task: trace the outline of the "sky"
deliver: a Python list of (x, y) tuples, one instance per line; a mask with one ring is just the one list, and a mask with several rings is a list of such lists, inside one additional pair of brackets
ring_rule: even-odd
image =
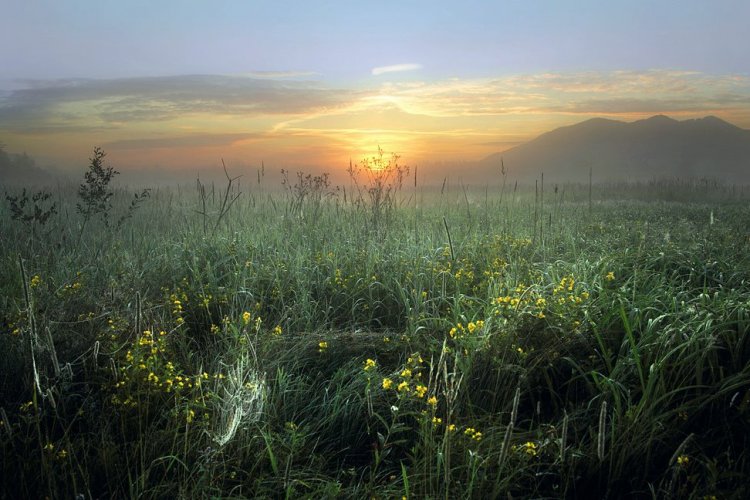
[(715, 115), (744, 128), (750, 128), (750, 45), (747, 41), (750, 4), (747, 0), (613, 1), (378, 1), (150, 1), (12, 0), (4, 3), (0, 22), (0, 141), (8, 152), (27, 152), (41, 164), (67, 169), (84, 168), (94, 146), (101, 146), (119, 171), (216, 169), (222, 159), (239, 169), (264, 164), (268, 168), (345, 170), (349, 163), (372, 155), (378, 148), (399, 154), (408, 165), (477, 160), (529, 140), (556, 127), (598, 116), (628, 121), (664, 114), (679, 119)]

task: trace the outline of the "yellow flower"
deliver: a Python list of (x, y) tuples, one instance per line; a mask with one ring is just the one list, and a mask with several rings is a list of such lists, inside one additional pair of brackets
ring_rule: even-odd
[(35, 275), (31, 278), (30, 282), (30, 286), (31, 288), (35, 288), (41, 283), (41, 279), (39, 275)]
[(408, 382), (404, 381), (398, 385), (397, 390), (400, 392), (409, 392), (410, 390)]
[(410, 369), (406, 368), (400, 374), (401, 377), (404, 378), (410, 378), (412, 374), (412, 372)]
[(427, 401), (427, 404), (433, 407), (433, 408), (437, 406), (438, 401), (436, 397), (435, 396), (431, 396)]
[(368, 358), (364, 363), (363, 371), (370, 371), (376, 368), (376, 361), (373, 360)]
[(439, 425), (442, 423), (442, 419), (438, 417), (433, 417), (432, 419), (432, 423), (434, 426), (438, 426)]
[(611, 270), (610, 273), (609, 271), (605, 277), (605, 278), (607, 281), (611, 281), (615, 279), (615, 276), (613, 272)]
[(689, 462), (689, 457), (686, 455), (681, 455), (677, 457), (677, 464), (684, 467), (685, 466), (687, 466)]
[(244, 313), (243, 311), (242, 318), (243, 324), (247, 325), (250, 321), (252, 316), (250, 312), (246, 311)]
[(322, 341), (318, 343), (319, 348), (319, 352), (323, 352), (328, 348), (328, 344), (326, 341)]
[(424, 397), (427, 391), (428, 390), (426, 386), (420, 384), (418, 385), (417, 385), (415, 389), (415, 393), (416, 397), (420, 398)]
[(393, 381), (389, 378), (384, 378), (382, 382), (382, 388), (385, 390), (387, 390), (391, 388), (393, 384)]
[(532, 456), (532, 457), (537, 455), (537, 447), (536, 443), (530, 441), (525, 443), (521, 446), (521, 451), (525, 452), (527, 455)]
[(275, 336), (280, 336), (283, 332), (282, 327), (279, 325), (278, 325), (272, 330), (272, 334)]
[(446, 427), (447, 431), (451, 433), (456, 431), (456, 426), (455, 424), (451, 424)]

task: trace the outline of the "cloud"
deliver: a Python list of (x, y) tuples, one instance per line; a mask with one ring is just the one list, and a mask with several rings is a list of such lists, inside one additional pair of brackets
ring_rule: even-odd
[(201, 148), (206, 147), (229, 146), (241, 141), (260, 138), (264, 134), (242, 133), (230, 133), (226, 134), (200, 134), (155, 138), (145, 138), (114, 141), (103, 144), (103, 148), (114, 150), (145, 149)]
[(412, 63), (403, 63), (405, 64), (400, 64), (385, 66), (376, 67), (372, 69), (372, 75), (377, 76), (388, 73), (410, 71), (421, 69), (423, 65)]
[(10, 91), (0, 98), (0, 128), (22, 132), (40, 129), (64, 129), (77, 126), (83, 121), (88, 126), (119, 125), (130, 122), (155, 122), (175, 119), (194, 114), (245, 116), (303, 114), (346, 106), (361, 97), (363, 91), (327, 87), (316, 82), (304, 81), (288, 81), (242, 76), (202, 75), (88, 80), (26, 81), (23, 88)]
[(677, 113), (696, 113), (711, 112), (726, 105), (715, 100), (707, 101), (694, 101), (686, 99), (661, 99), (629, 98), (602, 99), (589, 99), (572, 102), (568, 105), (561, 106), (550, 110), (574, 113), (615, 115), (620, 114), (654, 114)]
[(390, 83), (381, 87), (381, 94), (387, 95), (389, 101), (411, 113), (445, 118), (463, 116), (498, 116), (528, 114), (601, 114), (608, 115), (642, 113), (680, 113), (721, 112), (733, 113), (747, 108), (750, 100), (750, 78), (736, 75), (709, 75), (700, 73), (652, 70), (642, 72), (630, 71), (569, 73), (563, 74), (548, 73), (479, 79), (454, 79), (435, 82), (402, 82)]
[(249, 72), (236, 76), (244, 76), (261, 79), (287, 79), (306, 78), (319, 75), (318, 73), (310, 71), (255, 71)]

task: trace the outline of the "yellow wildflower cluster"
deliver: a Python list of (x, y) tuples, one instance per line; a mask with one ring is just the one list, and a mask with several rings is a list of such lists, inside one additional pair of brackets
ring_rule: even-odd
[(450, 329), (449, 333), (450, 337), (456, 339), (464, 337), (468, 334), (472, 334), (484, 328), (484, 320), (478, 320), (475, 322), (470, 322), (465, 326), (460, 322)]
[(177, 292), (169, 294), (169, 302), (171, 307), (171, 311), (176, 325), (181, 326), (185, 321), (183, 315), (184, 310), (182, 305), (188, 302), (187, 294), (180, 292), (179, 296)]
[[(241, 322), (244, 332), (247, 332), (248, 328), (252, 329), (256, 334), (260, 332), (263, 320), (260, 316), (256, 316), (255, 312), (244, 311), (241, 316)], [(277, 325), (277, 327), (272, 330), (272, 334), (276, 335), (280, 335), (282, 332), (281, 326)], [(245, 343), (244, 336), (240, 340)], [(257, 311), (259, 307), (255, 307), (255, 311)], [(242, 333), (238, 331), (237, 333)]]
[(591, 298), (588, 291), (580, 289), (572, 275), (566, 275), (553, 286), (550, 294), (544, 286), (530, 286), (520, 283), (513, 289), (493, 299), (493, 315), (507, 320), (512, 318), (519, 319), (526, 317), (528, 318), (545, 319), (560, 326), (575, 330), (580, 326), (584, 313), (582, 306)]
[(482, 437), (483, 437), (482, 433), (476, 430), (475, 428), (471, 427), (467, 427), (464, 431), (464, 435), (468, 436), (470, 438), (475, 441), (481, 441)]
[(34, 275), (31, 279), (29, 283), (30, 287), (34, 288), (38, 287), (41, 283), (41, 279), (39, 275)]
[(134, 341), (121, 359), (116, 381), (113, 385), (113, 393), (110, 400), (113, 405), (129, 408), (143, 407), (152, 401), (170, 401), (174, 403), (172, 414), (175, 418), (181, 418), (187, 424), (193, 424), (197, 411), (202, 411), (204, 420), (209, 416), (206, 411), (208, 399), (214, 397), (212, 391), (206, 389), (205, 384), (209, 379), (220, 380), (226, 377), (221, 373), (210, 375), (205, 371), (191, 375), (184, 373), (171, 358), (173, 353), (170, 343), (170, 334), (163, 330), (157, 332), (145, 329)]
[(367, 372), (375, 369), (377, 365), (376, 361), (369, 358), (365, 360), (363, 368), (364, 371)]
[[(416, 399), (424, 399), (429, 390), (426, 384), (422, 382), (422, 375), (424, 360), (418, 352), (408, 357), (407, 362), (398, 374), (398, 382), (388, 376), (382, 379), (382, 389), (389, 390), (393, 388), (402, 396), (409, 394), (413, 394)], [(365, 370), (368, 371), (367, 363), (372, 360), (366, 361)], [(374, 360), (372, 366), (374, 369)]]
[(514, 445), (512, 448), (513, 451), (521, 453), (525, 453), (527, 456), (534, 457), (538, 455), (538, 449), (537, 444), (531, 441), (529, 441), (519, 446)]
[(290, 432), (295, 432), (299, 429), (298, 425), (293, 422), (289, 421), (285, 423), (285, 428)]
[(348, 288), (350, 278), (344, 275), (341, 269), (335, 268), (333, 282), (337, 286), (344, 289)]
[(318, 344), (318, 349), (319, 353), (321, 353), (325, 352), (328, 348), (329, 346), (327, 341), (320, 341)]

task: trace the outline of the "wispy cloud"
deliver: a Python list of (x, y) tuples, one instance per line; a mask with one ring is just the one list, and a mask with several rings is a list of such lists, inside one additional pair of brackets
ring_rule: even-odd
[(131, 139), (114, 141), (108, 142), (102, 145), (106, 149), (117, 150), (138, 149), (136, 150), (151, 149), (198, 148), (211, 147), (231, 146), (237, 142), (260, 138), (264, 134), (230, 133), (225, 134), (198, 134), (152, 138)]
[(286, 115), (302, 114), (345, 106), (361, 97), (363, 92), (351, 89), (331, 88), (310, 81), (286, 81), (238, 76), (189, 75), (185, 76), (96, 80), (63, 80), (27, 82), (26, 87), (9, 92), (0, 99), (0, 129), (8, 129), (20, 132), (56, 128), (65, 129), (85, 121), (90, 126), (136, 122), (165, 121), (196, 114), (233, 116)]
[(750, 97), (750, 77), (710, 75), (692, 72), (655, 71), (642, 72), (628, 71), (522, 75), (482, 79), (456, 79), (437, 82), (425, 82), (389, 83), (381, 88), (381, 94), (387, 95), (390, 101), (411, 113), (442, 117), (471, 116), (500, 116), (511, 114), (598, 114), (609, 115), (643, 113), (691, 113), (747, 110)]
[(372, 75), (377, 76), (388, 73), (401, 72), (417, 70), (422, 68), (422, 64), (410, 63), (405, 63), (401, 64), (392, 65), (376, 67), (372, 69)]

